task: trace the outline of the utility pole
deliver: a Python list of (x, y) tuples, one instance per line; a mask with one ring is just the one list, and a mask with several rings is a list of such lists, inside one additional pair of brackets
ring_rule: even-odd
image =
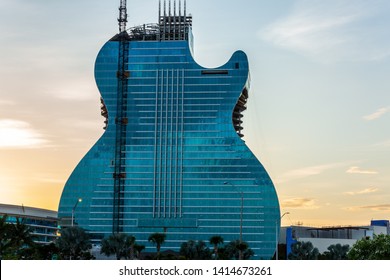
[[(278, 224), (276, 219), (275, 223), (276, 233), (275, 231), (276, 239), (275, 237), (276, 241), (276, 247), (275, 256), (275, 260), (278, 260), (278, 251), (279, 237), (277, 224)], [(282, 219), (285, 215), (290, 214), (290, 212), (285, 212), (280, 218), (280, 225)]]
[[(241, 199), (240, 214), (240, 237), (239, 242), (241, 247), (243, 243), (243, 215), (244, 199), (244, 195), (242, 191), (238, 191), (236, 186), (229, 182), (224, 182), (224, 185), (231, 185), (234, 189), (235, 187), (235, 191), (240, 194)], [(239, 260), (242, 260), (243, 258), (243, 254), (242, 250), (239, 250)]]
[(78, 198), (78, 199), (75, 204), (73, 208), (72, 209), (71, 224), (72, 228), (74, 225), (74, 219), (75, 211), (78, 205), (78, 203), (82, 202), (82, 198)]

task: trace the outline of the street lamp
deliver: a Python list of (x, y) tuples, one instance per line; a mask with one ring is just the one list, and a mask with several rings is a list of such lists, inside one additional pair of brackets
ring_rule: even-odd
[[(237, 193), (240, 193), (241, 199), (240, 217), (240, 245), (241, 245), (243, 241), (242, 237), (243, 227), (243, 210), (244, 200), (244, 196), (242, 190), (241, 192), (237, 191), (237, 188), (232, 183), (228, 182), (224, 182), (224, 185), (230, 185), (235, 188)], [(240, 249), (239, 255), (239, 259), (242, 260), (242, 253)]]
[(78, 203), (82, 202), (82, 198), (78, 198), (78, 199), (75, 204), (73, 208), (72, 209), (71, 225), (73, 228), (74, 224), (74, 218), (75, 210), (78, 205)]
[[(275, 224), (276, 233), (275, 231), (276, 240), (276, 248), (275, 259), (278, 260), (278, 251), (279, 237), (277, 227), (278, 224), (276, 219)], [(282, 219), (285, 215), (287, 215), (291, 213), (289, 212), (285, 212), (280, 218), (280, 224)]]

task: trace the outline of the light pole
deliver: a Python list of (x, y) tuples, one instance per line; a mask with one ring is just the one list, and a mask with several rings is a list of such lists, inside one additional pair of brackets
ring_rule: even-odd
[(73, 228), (74, 224), (74, 218), (75, 210), (78, 205), (78, 203), (82, 202), (82, 198), (78, 198), (78, 199), (75, 204), (73, 208), (72, 209), (71, 225)]
[[(275, 259), (278, 260), (278, 248), (279, 240), (278, 229), (277, 231), (278, 227), (277, 224), (278, 226), (277, 220), (275, 221), (275, 225), (276, 233), (275, 231), (276, 241), (276, 246)], [(282, 219), (285, 215), (287, 215), (291, 213), (289, 212), (285, 212), (280, 218), (280, 224)]]
[[(241, 198), (240, 216), (240, 238), (239, 243), (240, 241), (240, 247), (243, 241), (242, 235), (243, 231), (243, 212), (244, 200), (244, 196), (242, 190), (241, 192), (237, 191), (237, 190), (236, 186), (229, 182), (224, 182), (224, 185), (230, 185), (235, 188), (236, 188), (236, 192), (240, 194)], [(239, 259), (242, 260), (242, 253), (240, 249), (239, 254)]]

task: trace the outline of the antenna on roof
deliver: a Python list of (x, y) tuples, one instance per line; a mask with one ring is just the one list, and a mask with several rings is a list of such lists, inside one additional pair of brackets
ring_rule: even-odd
[(161, 15), (161, 0), (159, 0), (159, 14), (158, 23), (160, 23)]
[(119, 33), (125, 32), (126, 31), (127, 15), (127, 9), (126, 4), (127, 0), (122, 0), (120, 1), (119, 14), (118, 22), (119, 24)]
[(186, 17), (186, 8), (187, 4), (186, 6), (186, 0), (184, 0), (184, 14)]

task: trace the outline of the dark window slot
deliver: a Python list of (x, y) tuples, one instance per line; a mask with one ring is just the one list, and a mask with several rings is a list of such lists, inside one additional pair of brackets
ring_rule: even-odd
[(203, 75), (226, 75), (228, 74), (228, 70), (202, 70), (201, 73)]

